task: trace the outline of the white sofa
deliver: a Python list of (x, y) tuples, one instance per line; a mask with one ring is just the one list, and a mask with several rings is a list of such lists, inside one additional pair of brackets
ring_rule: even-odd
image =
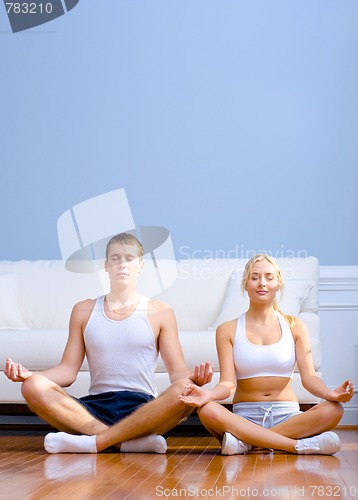
[[(79, 273), (68, 271), (62, 261), (0, 261), (0, 340), (1, 350), (0, 369), (4, 370), (6, 357), (10, 357), (33, 371), (42, 370), (57, 364), (60, 360), (68, 334), (68, 322), (72, 307), (76, 302), (89, 297), (93, 298), (106, 292), (108, 288), (107, 276), (103, 270), (96, 273)], [(218, 381), (219, 370), (215, 346), (215, 327), (221, 322), (239, 315), (247, 306), (247, 300), (240, 290), (240, 281), (245, 259), (201, 259), (203, 260), (157, 261), (146, 260), (145, 269), (138, 286), (144, 294), (167, 301), (173, 308), (177, 318), (180, 338), (186, 361), (190, 367), (207, 360), (214, 364), (215, 370), (213, 385)], [(297, 259), (277, 259), (286, 281), (286, 288), (280, 303), (285, 312), (299, 315), (306, 323), (310, 332), (315, 369), (319, 375), (321, 362), (319, 332), (318, 299), (319, 264), (315, 257)], [(0, 404), (24, 403), (19, 384), (10, 382), (3, 373), (0, 378)], [(80, 396), (87, 395), (89, 383), (88, 365), (85, 360), (76, 381), (68, 390), (71, 395)], [(169, 379), (163, 363), (160, 358), (156, 370), (157, 387), (159, 393), (169, 385)], [(300, 403), (312, 403), (318, 400), (305, 391), (301, 385), (298, 373), (294, 373), (294, 384)]]

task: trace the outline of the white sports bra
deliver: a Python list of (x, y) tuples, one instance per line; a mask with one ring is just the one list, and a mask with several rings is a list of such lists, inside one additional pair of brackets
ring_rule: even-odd
[(255, 344), (249, 341), (246, 335), (246, 314), (242, 315), (238, 318), (234, 341), (234, 361), (237, 380), (259, 377), (268, 376), (287, 377), (292, 378), (295, 362), (295, 346), (292, 334), (289, 325), (282, 315), (277, 312), (280, 324), (282, 334), (280, 340), (272, 344), (264, 345)]

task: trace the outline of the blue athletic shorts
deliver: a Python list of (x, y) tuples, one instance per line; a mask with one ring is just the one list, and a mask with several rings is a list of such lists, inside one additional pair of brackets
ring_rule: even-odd
[(299, 408), (299, 404), (296, 402), (286, 401), (279, 401), (277, 402), (241, 402), (233, 405), (233, 413), (243, 417), (261, 426), (261, 427), (270, 428), (279, 424), (292, 417), (302, 413)]
[(108, 425), (113, 425), (133, 412), (140, 406), (154, 399), (154, 396), (145, 393), (130, 391), (112, 391), (104, 393), (82, 397), (76, 400), (86, 408), (94, 417)]

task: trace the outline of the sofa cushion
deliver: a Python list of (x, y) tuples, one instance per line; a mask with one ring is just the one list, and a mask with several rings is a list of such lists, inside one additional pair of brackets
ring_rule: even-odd
[(67, 328), (71, 312), (75, 303), (88, 298), (94, 298), (105, 293), (99, 273), (74, 273), (66, 270), (62, 261), (37, 261), (22, 261), (16, 262), (0, 261), (0, 272), (17, 274), (18, 286), (17, 302), (22, 314), (25, 324), (31, 329), (52, 329)]
[(16, 274), (8, 273), (2, 273), (0, 276), (0, 302), (1, 306), (0, 311), (0, 330), (24, 330), (28, 328), (23, 319), (18, 304), (18, 278)]
[[(219, 371), (219, 366), (216, 348), (215, 336), (215, 332), (206, 330), (202, 331), (182, 331), (178, 331), (179, 339), (187, 366), (193, 369), (196, 365), (207, 361), (213, 364), (215, 371)], [(157, 373), (162, 372), (167, 372), (161, 356), (159, 356), (156, 371)]]
[(221, 324), (227, 321), (229, 321), (238, 317), (242, 314), (247, 311), (249, 304), (248, 295), (241, 289), (241, 282), (243, 274), (243, 270), (238, 270), (232, 272), (229, 280), (221, 310), (215, 321), (209, 328), (209, 330), (215, 330)]
[(179, 330), (196, 331), (200, 331), (207, 330), (218, 315), (228, 280), (233, 269), (232, 264), (223, 260), (211, 260), (186, 261), (180, 261), (177, 265), (177, 278), (173, 285), (156, 296), (155, 298), (162, 300), (170, 305), (174, 310), (177, 320)]
[[(0, 343), (3, 346), (2, 351), (3, 355), (0, 359), (0, 371), (5, 369), (6, 358), (10, 358), (23, 365), (31, 371), (42, 371), (59, 364), (68, 338), (68, 329), (33, 329), (30, 331), (24, 331), (20, 330), (1, 330)], [(87, 358), (85, 357), (81, 370), (88, 370)]]
[(301, 307), (304, 301), (313, 287), (315, 282), (311, 280), (295, 279), (286, 282), (284, 288), (282, 292), (278, 292), (277, 299), (278, 307), (286, 314), (294, 316), (298, 316), (299, 312), (301, 311)]

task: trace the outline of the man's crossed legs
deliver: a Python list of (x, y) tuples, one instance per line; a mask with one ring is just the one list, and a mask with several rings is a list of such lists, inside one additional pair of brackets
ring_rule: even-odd
[(45, 449), (50, 453), (93, 453), (100, 452), (112, 446), (123, 452), (146, 452), (165, 453), (167, 448), (166, 442), (163, 435), (188, 416), (194, 410), (179, 400), (178, 396), (183, 393), (187, 384), (192, 382), (188, 379), (181, 379), (175, 382), (163, 393), (159, 397), (139, 406), (133, 413), (111, 426), (94, 417), (83, 405), (69, 395), (59, 386), (45, 377), (38, 375), (34, 375), (23, 381), (22, 392), (30, 409), (55, 428), (63, 432), (48, 434), (45, 438)]

